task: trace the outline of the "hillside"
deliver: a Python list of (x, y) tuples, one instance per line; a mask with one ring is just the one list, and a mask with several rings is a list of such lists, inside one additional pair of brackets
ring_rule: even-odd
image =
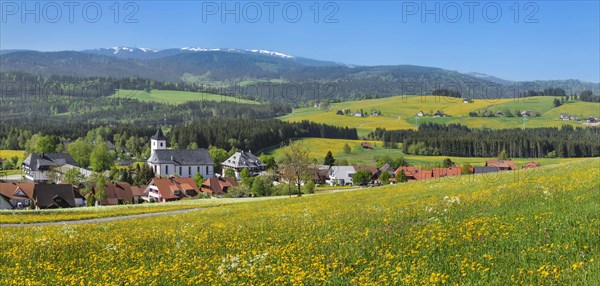
[[(597, 285), (600, 281), (600, 241), (597, 211), (600, 207), (600, 181), (599, 158), (551, 166), (535, 170), (502, 173), (498, 176), (467, 176), (368, 189), (286, 199), (258, 201), (213, 207), (185, 214), (92, 224), (13, 228), (0, 232), (1, 260), (0, 278), (5, 285), (44, 284), (86, 284), (101, 281), (110, 284), (363, 284), (383, 285), (388, 284), (516, 284)], [(155, 271), (166, 268), (178, 271)]]
[[(245, 51), (233, 49), (170, 49), (159, 51), (146, 49), (121, 47), (112, 49), (102, 49), (83, 51), (42, 52), (30, 51), (5, 51), (0, 58), (0, 71), (24, 72), (42, 76), (62, 75), (66, 76), (89, 77), (97, 76), (123, 78), (133, 77), (150, 79), (158, 81), (181, 82), (221, 86), (232, 93), (255, 96), (268, 100), (298, 103), (303, 101), (327, 99), (355, 99), (374, 96), (387, 97), (399, 94), (429, 94), (435, 89), (446, 86), (459, 89), (465, 97), (482, 98), (498, 97), (503, 98), (514, 96), (516, 91), (522, 92), (520, 83), (506, 81), (490, 76), (482, 76), (476, 73), (466, 74), (440, 68), (409, 65), (369, 66), (355, 66), (291, 56), (276, 52), (260, 50)], [(538, 90), (548, 87), (563, 88), (567, 93), (580, 92), (587, 89), (599, 92), (600, 86), (595, 83), (589, 83), (576, 80), (558, 80), (556, 81), (538, 81), (529, 83), (528, 87)], [(490, 95), (491, 90), (497, 91)], [(241, 85), (249, 82), (253, 84)]]
[[(555, 98), (546, 96), (517, 99), (506, 99), (476, 100), (472, 103), (464, 104), (461, 99), (446, 97), (396, 96), (387, 98), (336, 103), (332, 104), (326, 109), (310, 107), (294, 109), (293, 113), (279, 118), (288, 121), (297, 121), (308, 120), (340, 126), (344, 126), (357, 128), (360, 135), (365, 135), (378, 127), (390, 130), (416, 128), (417, 124), (425, 122), (447, 123), (457, 123), (476, 128), (484, 127), (491, 128), (514, 128), (523, 127), (524, 121), (522, 117), (470, 117), (468, 113), (487, 110), (495, 112), (509, 109), (511, 112), (529, 110), (540, 112), (542, 116), (527, 118), (526, 127), (558, 127), (568, 123), (574, 126), (581, 126), (581, 122), (560, 120), (560, 113), (572, 113), (580, 115), (585, 119), (589, 116), (600, 117), (600, 104), (584, 102), (567, 103), (555, 109), (552, 102)], [(361, 111), (368, 113), (375, 109), (381, 112), (380, 116), (357, 117), (335, 114), (339, 110)], [(417, 112), (422, 111), (427, 114), (434, 113), (439, 110), (451, 116), (438, 118), (429, 116), (416, 117)]]
[[(469, 157), (437, 156), (413, 155), (403, 153), (401, 148), (396, 149), (388, 148), (384, 148), (382, 142), (373, 141), (355, 140), (316, 138), (304, 138), (298, 140), (302, 141), (310, 153), (310, 157), (314, 159), (321, 165), (328, 151), (331, 151), (336, 160), (346, 159), (350, 165), (359, 165), (376, 166), (376, 157), (388, 156), (393, 159), (400, 157), (404, 157), (411, 165), (422, 166), (425, 170), (429, 167), (436, 167), (441, 164), (444, 159), (449, 158), (456, 164), (461, 165), (466, 163), (483, 166), (488, 158)], [(544, 166), (580, 160), (582, 158), (512, 158), (519, 166), (523, 165), (533, 160)], [(273, 156), (277, 159), (281, 158), (282, 148), (276, 148), (265, 151), (265, 153)], [(359, 145), (363, 142), (368, 142), (372, 144), (373, 149), (364, 149)], [(345, 153), (343, 148), (346, 143), (351, 147), (351, 153)]]
[(257, 102), (228, 96), (206, 93), (164, 90), (153, 90), (149, 93), (144, 91), (130, 90), (117, 90), (117, 92), (109, 97), (114, 98), (119, 98), (134, 99), (145, 102), (158, 102), (172, 104), (179, 104), (190, 101), (207, 101), (230, 102), (246, 103), (251, 104), (256, 104)]

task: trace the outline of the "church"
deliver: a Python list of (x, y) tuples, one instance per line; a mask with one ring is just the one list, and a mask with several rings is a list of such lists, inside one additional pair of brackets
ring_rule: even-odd
[(150, 139), (151, 154), (147, 163), (153, 170), (157, 177), (172, 177), (193, 178), (198, 172), (205, 178), (214, 178), (214, 166), (212, 158), (207, 149), (181, 150), (167, 149), (166, 144), (167, 139), (160, 128)]

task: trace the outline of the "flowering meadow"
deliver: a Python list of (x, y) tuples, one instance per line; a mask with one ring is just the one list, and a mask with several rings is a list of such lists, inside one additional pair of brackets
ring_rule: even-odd
[(174, 285), (219, 284), (244, 285), (254, 284), (331, 285), (353, 284), (370, 285), (413, 284), (484, 284), (500, 285), (521, 284), (600, 285), (600, 159), (589, 159), (530, 170), (451, 178), (294, 198), (231, 204), (208, 208), (184, 214), (91, 224), (34, 227), (0, 228), (0, 280), (2, 285)]

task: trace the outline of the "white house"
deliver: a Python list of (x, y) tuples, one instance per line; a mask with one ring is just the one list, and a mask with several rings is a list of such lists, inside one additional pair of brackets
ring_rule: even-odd
[(423, 111), (420, 111), (417, 113), (417, 116), (421, 117), (426, 115), (425, 114)]
[(212, 157), (207, 149), (180, 150), (166, 149), (166, 139), (161, 130), (159, 129), (154, 136), (151, 137), (151, 156), (146, 162), (153, 170), (156, 176), (161, 177), (169, 177), (177, 175), (183, 178), (193, 178), (198, 172), (205, 178), (210, 178), (214, 177), (214, 169)]
[(39, 154), (33, 153), (25, 159), (22, 164), (22, 169), (27, 180), (35, 182), (44, 182), (48, 180), (48, 175), (51, 170), (59, 172), (59, 169), (65, 166), (78, 167), (78, 165), (70, 155), (66, 153), (43, 153)]
[(233, 169), (235, 173), (236, 180), (240, 180), (239, 173), (244, 169), (248, 169), (251, 175), (257, 175), (262, 171), (266, 170), (266, 165), (262, 162), (254, 155), (250, 152), (240, 151), (242, 152), (237, 152), (230, 157), (221, 164), (223, 171), (223, 177), (225, 177), (225, 173), (227, 169)]
[(340, 185), (353, 185), (352, 176), (357, 172), (353, 166), (332, 166), (329, 170), (329, 180), (326, 182), (331, 185), (339, 184)]

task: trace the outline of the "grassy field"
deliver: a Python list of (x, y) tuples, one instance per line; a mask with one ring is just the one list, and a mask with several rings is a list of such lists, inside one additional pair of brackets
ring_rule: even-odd
[(398, 285), (402, 284), (439, 285), (504, 285), (508, 284), (557, 285), (600, 285), (600, 221), (597, 216), (600, 205), (600, 159), (590, 159), (524, 171), (500, 173), (494, 176), (468, 176), (295, 198), (223, 205), (185, 214), (105, 223), (4, 229), (0, 233), (0, 279), (3, 285), (82, 285), (100, 283), (111, 285), (269, 284), (282, 285)]
[[(443, 156), (431, 156), (409, 155), (403, 153), (401, 149), (384, 148), (382, 142), (370, 141), (335, 139), (309, 138), (304, 138), (300, 139), (310, 152), (310, 156), (321, 163), (329, 150), (330, 150), (336, 159), (346, 159), (350, 164), (357, 165), (369, 165), (374, 166), (376, 162), (375, 157), (388, 156), (393, 158), (400, 157), (405, 157), (410, 163), (415, 165), (432, 166), (442, 163), (445, 158), (449, 158), (460, 165), (467, 163), (474, 165), (483, 165), (488, 158), (459, 157)], [(578, 158), (515, 158), (513, 159), (518, 165), (522, 165), (531, 161), (536, 161), (543, 165), (555, 164), (579, 160)], [(265, 152), (278, 158), (281, 156), (281, 148), (271, 149)], [(375, 147), (372, 149), (364, 149), (360, 147), (360, 142), (369, 142)], [(352, 151), (348, 154), (344, 152), (343, 147), (346, 143), (351, 147)]]
[[(586, 117), (591, 116), (600, 117), (600, 104), (583, 102), (569, 103), (555, 109), (552, 102), (555, 97), (539, 97), (520, 99), (509, 99), (477, 100), (469, 104), (462, 103), (462, 99), (431, 96), (398, 96), (387, 98), (337, 103), (331, 105), (328, 110), (312, 107), (295, 109), (293, 113), (279, 118), (288, 121), (296, 121), (307, 120), (339, 126), (345, 126), (357, 128), (361, 137), (378, 127), (382, 127), (390, 130), (415, 128), (419, 124), (424, 122), (449, 123), (459, 123), (470, 127), (505, 128), (536, 127), (559, 127), (565, 124), (581, 126), (581, 122), (565, 121), (560, 120), (560, 113), (570, 113), (579, 114)], [(529, 118), (524, 122), (523, 118), (515, 117), (510, 118), (502, 117), (487, 118), (469, 117), (468, 113), (486, 109), (492, 111), (502, 111), (508, 108), (512, 113), (516, 110), (532, 110), (542, 113), (541, 117)], [(373, 108), (381, 111), (382, 116), (370, 116), (365, 118), (350, 116), (336, 115), (337, 110), (348, 109), (354, 112), (361, 109), (369, 114)], [(452, 117), (423, 117), (415, 118), (418, 112), (430, 113), (441, 110)]]
[(190, 92), (182, 91), (160, 90), (153, 90), (149, 93), (144, 91), (130, 90), (118, 90), (116, 93), (110, 96), (114, 98), (125, 98), (136, 99), (140, 101), (153, 102), (158, 102), (172, 104), (179, 104), (190, 101), (218, 101), (235, 102), (252, 104), (256, 104), (257, 102), (238, 98), (207, 93)]
[(25, 151), (15, 150), (0, 150), (0, 158), (11, 160), (12, 157), (17, 156), (19, 159), (16, 166), (15, 165), (15, 169), (11, 170), (0, 170), (0, 177), (13, 175), (20, 174), (20, 166), (25, 158), (26, 153)]

